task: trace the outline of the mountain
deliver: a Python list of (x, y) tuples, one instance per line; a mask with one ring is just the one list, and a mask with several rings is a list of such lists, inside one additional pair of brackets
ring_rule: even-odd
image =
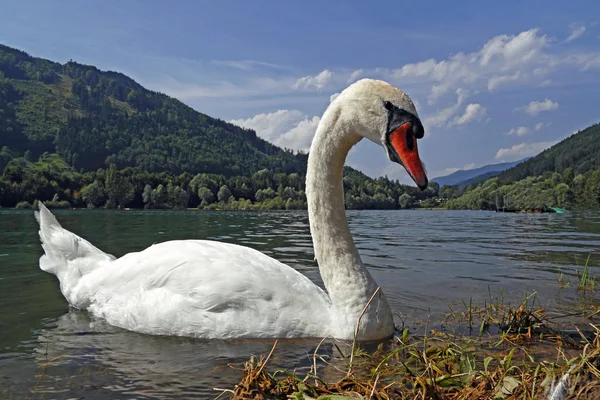
[(600, 124), (595, 124), (570, 136), (554, 146), (478, 185), (469, 186), (461, 191), (449, 186), (443, 190), (445, 198), (450, 198), (446, 206), (451, 209), (495, 209), (497, 205), (515, 209), (538, 210), (547, 207), (558, 207), (566, 209), (600, 210)]
[(546, 172), (555, 172), (562, 173), (570, 167), (574, 175), (584, 174), (595, 169), (600, 168), (600, 124), (595, 124), (591, 126), (573, 134), (550, 148), (514, 167), (502, 172), (498, 177), (500, 181), (513, 182), (518, 181), (531, 176), (539, 176)]
[[(52, 207), (255, 209), (306, 209), (305, 180), (307, 155), (280, 148), (258, 137), (254, 131), (242, 128), (198, 112), (173, 98), (147, 89), (125, 75), (70, 61), (62, 64), (31, 56), (19, 50), (0, 45), (0, 207), (32, 207), (37, 199)], [(431, 187), (424, 191), (383, 177), (372, 179), (349, 167), (344, 167), (345, 207), (352, 209), (392, 209), (437, 205), (431, 200), (437, 196), (437, 188)]]
[(476, 176), (470, 179), (463, 181), (459, 183), (458, 184), (459, 189), (461, 189), (470, 185), (475, 185), (500, 174), (503, 171), (491, 171)]
[(28, 151), (28, 157), (36, 159), (45, 152), (58, 154), (69, 165), (79, 170), (94, 170), (114, 164), (119, 168), (137, 167), (150, 172), (195, 173), (206, 172), (233, 175), (250, 175), (264, 168), (277, 172), (301, 172), (306, 166), (306, 154), (298, 155), (273, 145), (258, 137), (254, 132), (205, 115), (166, 95), (147, 90), (130, 78), (117, 72), (105, 71), (72, 61), (62, 64), (31, 56), (19, 50), (0, 45), (0, 121), (0, 148), (6, 146), (12, 154), (23, 155)]
[(465, 186), (469, 184), (481, 182), (519, 164), (527, 159), (525, 159), (514, 162), (502, 163), (489, 165), (469, 170), (460, 170), (445, 176), (433, 178), (432, 181), (437, 183), (441, 186), (448, 185), (454, 185)]

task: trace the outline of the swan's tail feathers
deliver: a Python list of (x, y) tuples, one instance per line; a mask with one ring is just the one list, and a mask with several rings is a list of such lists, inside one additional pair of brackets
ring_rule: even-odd
[(41, 269), (56, 275), (71, 268), (77, 269), (80, 276), (85, 275), (100, 266), (104, 265), (108, 262), (112, 261), (116, 258), (109, 254), (103, 252), (84, 239), (63, 228), (52, 213), (40, 202), (38, 202), (40, 211), (35, 211), (35, 215), (40, 227), (39, 234), (45, 254), (40, 259), (39, 264)]

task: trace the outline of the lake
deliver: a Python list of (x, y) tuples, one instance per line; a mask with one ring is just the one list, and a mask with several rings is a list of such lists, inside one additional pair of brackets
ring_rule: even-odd
[[(121, 330), (89, 317), (86, 312), (70, 310), (60, 291), (56, 277), (40, 270), (37, 263), (42, 252), (32, 211), (0, 210), (0, 398), (82, 398), (86, 399), (216, 397), (213, 387), (233, 388), (242, 374), (228, 365), (243, 363), (252, 354), (267, 354), (273, 345), (273, 340), (244, 340), (224, 341), (148, 336)], [(583, 295), (575, 289), (578, 274), (590, 253), (593, 276), (600, 274), (600, 213), (572, 212), (565, 214), (508, 214), (480, 211), (354, 211), (348, 212), (350, 228), (363, 259), (384, 291), (396, 316), (396, 325), (427, 318), (440, 322), (451, 307), (458, 308), (470, 300), (481, 303), (501, 294), (506, 302), (519, 303), (527, 293), (537, 292), (536, 302), (549, 310), (566, 313), (598, 302), (598, 297)], [(85, 238), (101, 249), (116, 256), (143, 249), (153, 243), (174, 239), (214, 239), (253, 247), (297, 269), (322, 286), (313, 254), (307, 212), (111, 211), (55, 211), (64, 227)], [(301, 371), (307, 367), (319, 340), (281, 340), (272, 363)], [(559, 270), (572, 286), (562, 289), (558, 282)]]

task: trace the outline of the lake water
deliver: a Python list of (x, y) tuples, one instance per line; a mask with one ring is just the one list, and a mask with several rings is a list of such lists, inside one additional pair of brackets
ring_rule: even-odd
[[(87, 399), (217, 397), (212, 387), (233, 388), (242, 374), (228, 365), (245, 362), (251, 354), (267, 354), (273, 345), (272, 340), (249, 340), (221, 341), (149, 336), (128, 332), (89, 318), (86, 312), (70, 310), (61, 294), (55, 277), (40, 270), (37, 261), (42, 252), (32, 211), (0, 210), (0, 398), (83, 398)], [(591, 254), (592, 275), (600, 274), (600, 213), (536, 214), (510, 214), (468, 211), (360, 211), (348, 213), (350, 226), (361, 255), (388, 298), (399, 324), (430, 317), (432, 321), (441, 321), (450, 306), (460, 308), (463, 301), (483, 302), (502, 293), (505, 302), (518, 303), (526, 293), (537, 292), (537, 301), (549, 310), (567, 312), (598, 303), (598, 297), (583, 296), (572, 287), (560, 288), (557, 281), (559, 266), (565, 279), (574, 282), (587, 257)], [(306, 212), (82, 211), (56, 211), (57, 217), (64, 227), (87, 239), (101, 249), (116, 256), (142, 249), (156, 242), (174, 239), (214, 239), (253, 247), (297, 269), (322, 286), (313, 254)], [(272, 360), (273, 365), (306, 368), (318, 340), (281, 340)]]

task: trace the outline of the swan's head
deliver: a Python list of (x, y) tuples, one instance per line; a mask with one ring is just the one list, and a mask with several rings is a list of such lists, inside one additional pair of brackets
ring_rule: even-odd
[(419, 156), (417, 141), (424, 137), (424, 129), (417, 112), (415, 106), (409, 97), (399, 89), (384, 81), (369, 79), (363, 79), (347, 87), (332, 103), (343, 103), (342, 112), (345, 120), (356, 133), (384, 147), (389, 159), (402, 165), (417, 185), (423, 190), (427, 187), (428, 181), (425, 170)]

